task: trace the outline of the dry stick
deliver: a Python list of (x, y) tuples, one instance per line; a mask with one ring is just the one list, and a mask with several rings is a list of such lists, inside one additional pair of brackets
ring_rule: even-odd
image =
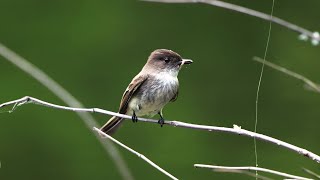
[(313, 179), (297, 176), (293, 175), (277, 171), (264, 168), (256, 167), (249, 167), (251, 166), (245, 167), (238, 167), (220, 166), (209, 165), (201, 164), (194, 164), (194, 167), (199, 168), (207, 168), (215, 170), (217, 169), (230, 170), (240, 170), (255, 171), (259, 171), (273, 174), (285, 177), (286, 178), (296, 179), (303, 180), (311, 180)]
[[(164, 125), (165, 124), (170, 125), (175, 127), (179, 127), (200, 130), (222, 132), (234, 134), (241, 135), (249, 137), (254, 138), (275, 144), (288, 149), (309, 158), (316, 162), (320, 163), (320, 156), (309, 151), (305, 149), (299, 147), (271, 137), (261, 134), (252, 132), (241, 128), (241, 127), (234, 125), (233, 128), (222, 127), (202, 125), (188, 123), (177, 121), (165, 121)], [(12, 105), (16, 108), (24, 104), (29, 103), (39, 104), (40, 105), (58, 109), (79, 112), (87, 112), (105, 114), (131, 120), (132, 117), (130, 116), (109, 111), (98, 108), (75, 108), (58, 105), (50, 103), (31, 97), (26, 96), (26, 97), (1, 104), (0, 103), (0, 108), (10, 105)], [(158, 120), (151, 119), (145, 118), (138, 118), (139, 121), (153, 123), (158, 123)], [(12, 109), (12, 111), (14, 110), (16, 109)]]
[(153, 2), (168, 3), (201, 3), (208, 4), (226, 9), (227, 9), (245, 14), (263, 19), (280, 25), (304, 35), (305, 35), (316, 41), (320, 41), (320, 38), (318, 33), (316, 32), (312, 32), (304, 28), (298, 26), (289, 22), (284, 20), (277, 17), (270, 17), (270, 15), (254, 10), (244, 7), (229, 3), (217, 0), (142, 0), (145, 1)]
[(265, 61), (261, 58), (257, 57), (253, 57), (253, 60), (266, 65), (270, 67), (286, 74), (302, 81), (308, 85), (311, 88), (315, 91), (319, 93), (320, 93), (320, 88), (317, 84), (313, 82), (309, 79), (299, 74), (289, 70), (285, 68), (275, 64), (268, 61)]
[[(38, 81), (69, 106), (83, 107), (82, 103), (81, 103), (66, 90), (41, 70), (22, 57), (17, 54), (0, 43), (0, 55), (2, 56), (7, 60)], [(97, 138), (108, 153), (111, 157), (116, 166), (120, 173), (123, 179), (133, 180), (134, 179), (132, 175), (125, 162), (121, 156), (118, 151), (112, 143), (108, 141), (102, 141), (97, 135)], [(90, 129), (95, 126), (99, 126), (91, 114), (87, 113), (77, 113), (79, 117), (83, 120), (87, 127)]]
[(95, 127), (93, 129), (96, 131), (101, 135), (109, 139), (122, 147), (126, 149), (132, 153), (136, 155), (158, 170), (172, 179), (177, 180), (178, 180), (178, 179), (160, 167), (153, 162), (142, 154), (141, 154), (127, 146), (115, 139), (109, 135), (103, 132), (99, 129)]

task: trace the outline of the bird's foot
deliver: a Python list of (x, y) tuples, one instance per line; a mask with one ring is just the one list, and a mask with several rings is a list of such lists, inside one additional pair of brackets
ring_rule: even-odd
[(164, 120), (162, 116), (161, 116), (159, 120), (158, 121), (158, 122), (162, 128), (163, 124), (164, 126)]
[(138, 122), (138, 118), (135, 113), (134, 111), (133, 114), (132, 119), (133, 123)]

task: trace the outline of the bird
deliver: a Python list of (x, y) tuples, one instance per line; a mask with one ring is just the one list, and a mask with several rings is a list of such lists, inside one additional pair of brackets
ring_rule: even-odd
[[(185, 64), (190, 64), (194, 62), (189, 59), (184, 59), (177, 53), (171, 50), (165, 49), (156, 49), (151, 53), (142, 69), (132, 80), (123, 94), (119, 108), (118, 113), (132, 116), (132, 121), (137, 123), (138, 117), (145, 116), (153, 116), (159, 113), (160, 117), (158, 122), (162, 128), (164, 121), (162, 110), (167, 103), (175, 101), (178, 97), (179, 87), (178, 74), (181, 68)], [(123, 118), (115, 116), (113, 116), (99, 129), (109, 135), (113, 135), (123, 122)]]

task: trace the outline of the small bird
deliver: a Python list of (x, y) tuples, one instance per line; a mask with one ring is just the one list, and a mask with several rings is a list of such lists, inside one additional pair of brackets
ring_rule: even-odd
[[(158, 123), (162, 126), (164, 124), (164, 120), (162, 112), (163, 107), (168, 103), (176, 100), (178, 96), (179, 83), (177, 78), (179, 71), (184, 64), (191, 64), (193, 61), (189, 59), (184, 59), (177, 53), (173, 51), (165, 49), (158, 49), (152, 52), (143, 68), (133, 79), (123, 94), (118, 113), (132, 116), (132, 121), (137, 122), (139, 116), (153, 116), (159, 113), (160, 117)], [(110, 135), (115, 132), (123, 121), (123, 119), (119, 117), (113, 116), (106, 124), (101, 127), (101, 131), (102, 131)]]

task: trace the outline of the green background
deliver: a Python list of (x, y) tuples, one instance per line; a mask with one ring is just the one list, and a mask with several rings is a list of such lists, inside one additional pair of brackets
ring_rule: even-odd
[[(132, 77), (139, 72), (151, 51), (160, 48), (172, 49), (184, 57), (193, 59), (194, 63), (180, 72), (180, 93), (177, 101), (166, 106), (164, 113), (166, 119), (202, 124), (230, 127), (235, 124), (249, 130), (254, 130), (255, 114), (255, 99), (261, 64), (252, 61), (253, 56), (263, 56), (269, 27), (269, 23), (260, 19), (204, 4), (164, 4), (135, 1), (103, 0), (58, 0), (54, 1), (34, 0), (0, 0), (0, 42), (4, 44), (40, 68), (69, 91), (87, 107), (96, 107), (116, 111), (122, 94)], [(87, 128), (75, 113), (31, 105), (18, 108), (14, 113), (0, 113), (0, 179), (75, 179), (79, 180), (96, 179), (122, 179), (110, 157), (103, 149), (91, 130)], [(114, 137), (147, 157), (180, 179), (249, 179), (247, 175), (219, 173), (204, 169), (195, 169), (192, 164), (199, 163), (232, 166), (255, 166), (253, 139), (246, 137), (222, 133), (200, 131), (166, 126), (162, 128), (155, 124), (126, 122)], [(274, 137), (310, 150), (316, 153), (320, 153), (319, 111), (320, 95), (305, 89), (300, 81), (266, 67), (262, 81), (259, 104), (258, 132)], [(306, 76), (315, 81), (319, 81), (319, 48), (298, 40), (298, 34), (278, 25), (273, 25), (271, 35), (267, 59)], [(0, 103), (29, 95), (52, 103), (63, 104), (63, 102), (35, 80), (0, 57)], [(258, 166), (305, 176), (301, 169), (303, 167), (319, 172), (319, 164), (295, 153), (272, 144), (258, 141)], [(275, 2), (274, 15), (282, 18), (311, 30), (320, 30), (319, 17), (320, 2), (316, 0), (300, 1), (282, 0)], [(168, 179), (165, 176), (137, 157), (122, 148), (118, 148), (125, 160), (135, 179)], [(231, 2), (263, 12), (270, 13), (272, 1), (229, 0)], [(94, 115), (102, 125), (110, 116)]]

